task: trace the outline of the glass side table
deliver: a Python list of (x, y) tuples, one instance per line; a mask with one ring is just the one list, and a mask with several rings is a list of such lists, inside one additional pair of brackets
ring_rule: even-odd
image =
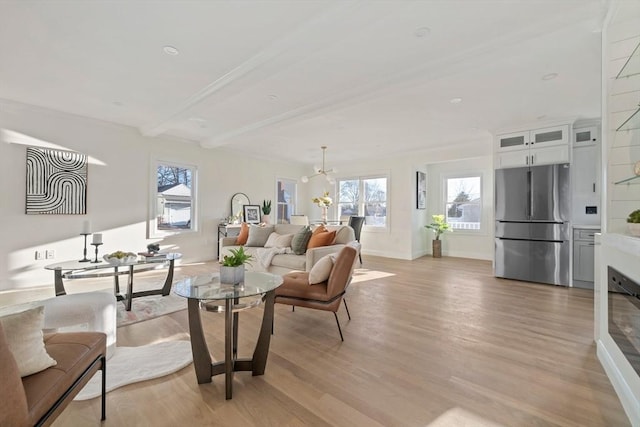
[[(188, 299), (188, 307), (189, 327), (194, 366), (198, 383), (210, 383), (214, 375), (225, 374), (226, 399), (232, 399), (233, 374), (237, 371), (251, 371), (254, 376), (264, 374), (269, 348), (274, 312), (275, 289), (282, 284), (282, 276), (267, 273), (245, 272), (245, 282), (237, 285), (221, 284), (218, 273), (191, 277), (175, 282), (174, 293)], [(239, 299), (258, 296), (258, 302), (264, 302), (264, 313), (258, 339), (251, 359), (241, 359), (237, 358), (238, 317), (239, 311), (256, 306), (255, 302), (241, 303)], [(200, 314), (200, 308), (225, 312), (225, 361), (213, 363), (204, 335)], [(224, 306), (214, 304), (224, 302)]]

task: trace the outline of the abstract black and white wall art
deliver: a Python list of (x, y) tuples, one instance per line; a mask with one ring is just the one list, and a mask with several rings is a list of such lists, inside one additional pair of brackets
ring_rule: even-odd
[(26, 178), (26, 214), (86, 214), (87, 174), (87, 155), (68, 151), (28, 147), (27, 151)]

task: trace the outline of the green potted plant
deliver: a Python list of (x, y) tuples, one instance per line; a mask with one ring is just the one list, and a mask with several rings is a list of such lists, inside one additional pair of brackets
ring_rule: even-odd
[(271, 210), (271, 200), (263, 200), (262, 208), (263, 218), (263, 222), (268, 223), (269, 223), (269, 217)]
[(435, 237), (432, 243), (432, 256), (439, 258), (441, 257), (441, 244), (440, 235), (448, 231), (452, 231), (451, 227), (445, 220), (445, 215), (432, 215), (432, 223), (424, 226), (427, 228), (435, 232)]
[(640, 236), (640, 209), (637, 209), (630, 213), (627, 219), (628, 227), (631, 234), (635, 236)]
[(244, 276), (245, 268), (244, 264), (251, 264), (252, 255), (249, 254), (244, 251), (244, 247), (240, 247), (239, 249), (230, 249), (231, 255), (226, 255), (223, 257), (222, 264), (220, 268), (220, 282), (226, 284), (236, 284), (244, 282)]

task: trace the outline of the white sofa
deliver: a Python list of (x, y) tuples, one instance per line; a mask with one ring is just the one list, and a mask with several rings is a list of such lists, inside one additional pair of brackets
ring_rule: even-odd
[[(278, 254), (274, 256), (269, 266), (265, 268), (258, 263), (257, 252), (259, 247), (251, 246), (244, 246), (245, 251), (253, 256), (252, 263), (245, 268), (250, 271), (265, 271), (276, 274), (284, 274), (294, 271), (310, 271), (312, 266), (321, 258), (326, 255), (339, 252), (346, 244), (355, 240), (355, 235), (354, 231), (350, 226), (344, 225), (335, 226), (327, 225), (326, 228), (330, 231), (336, 230), (336, 237), (332, 245), (307, 249), (306, 254), (298, 255), (292, 253)], [(241, 246), (235, 244), (236, 237), (225, 237), (220, 239), (219, 244), (219, 261), (221, 262), (225, 255), (229, 255), (231, 249), (237, 249)], [(301, 225), (284, 224), (275, 224), (273, 231), (281, 235), (286, 234), (295, 234), (305, 227)]]

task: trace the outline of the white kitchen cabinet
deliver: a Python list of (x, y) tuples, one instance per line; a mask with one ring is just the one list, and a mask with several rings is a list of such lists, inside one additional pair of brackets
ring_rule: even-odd
[(600, 229), (586, 229), (574, 228), (573, 251), (573, 286), (588, 289), (593, 289), (594, 277), (594, 237), (595, 233), (599, 233)]
[(568, 162), (570, 158), (569, 145), (569, 124), (547, 128), (496, 135), (496, 168), (503, 168), (563, 163)]

